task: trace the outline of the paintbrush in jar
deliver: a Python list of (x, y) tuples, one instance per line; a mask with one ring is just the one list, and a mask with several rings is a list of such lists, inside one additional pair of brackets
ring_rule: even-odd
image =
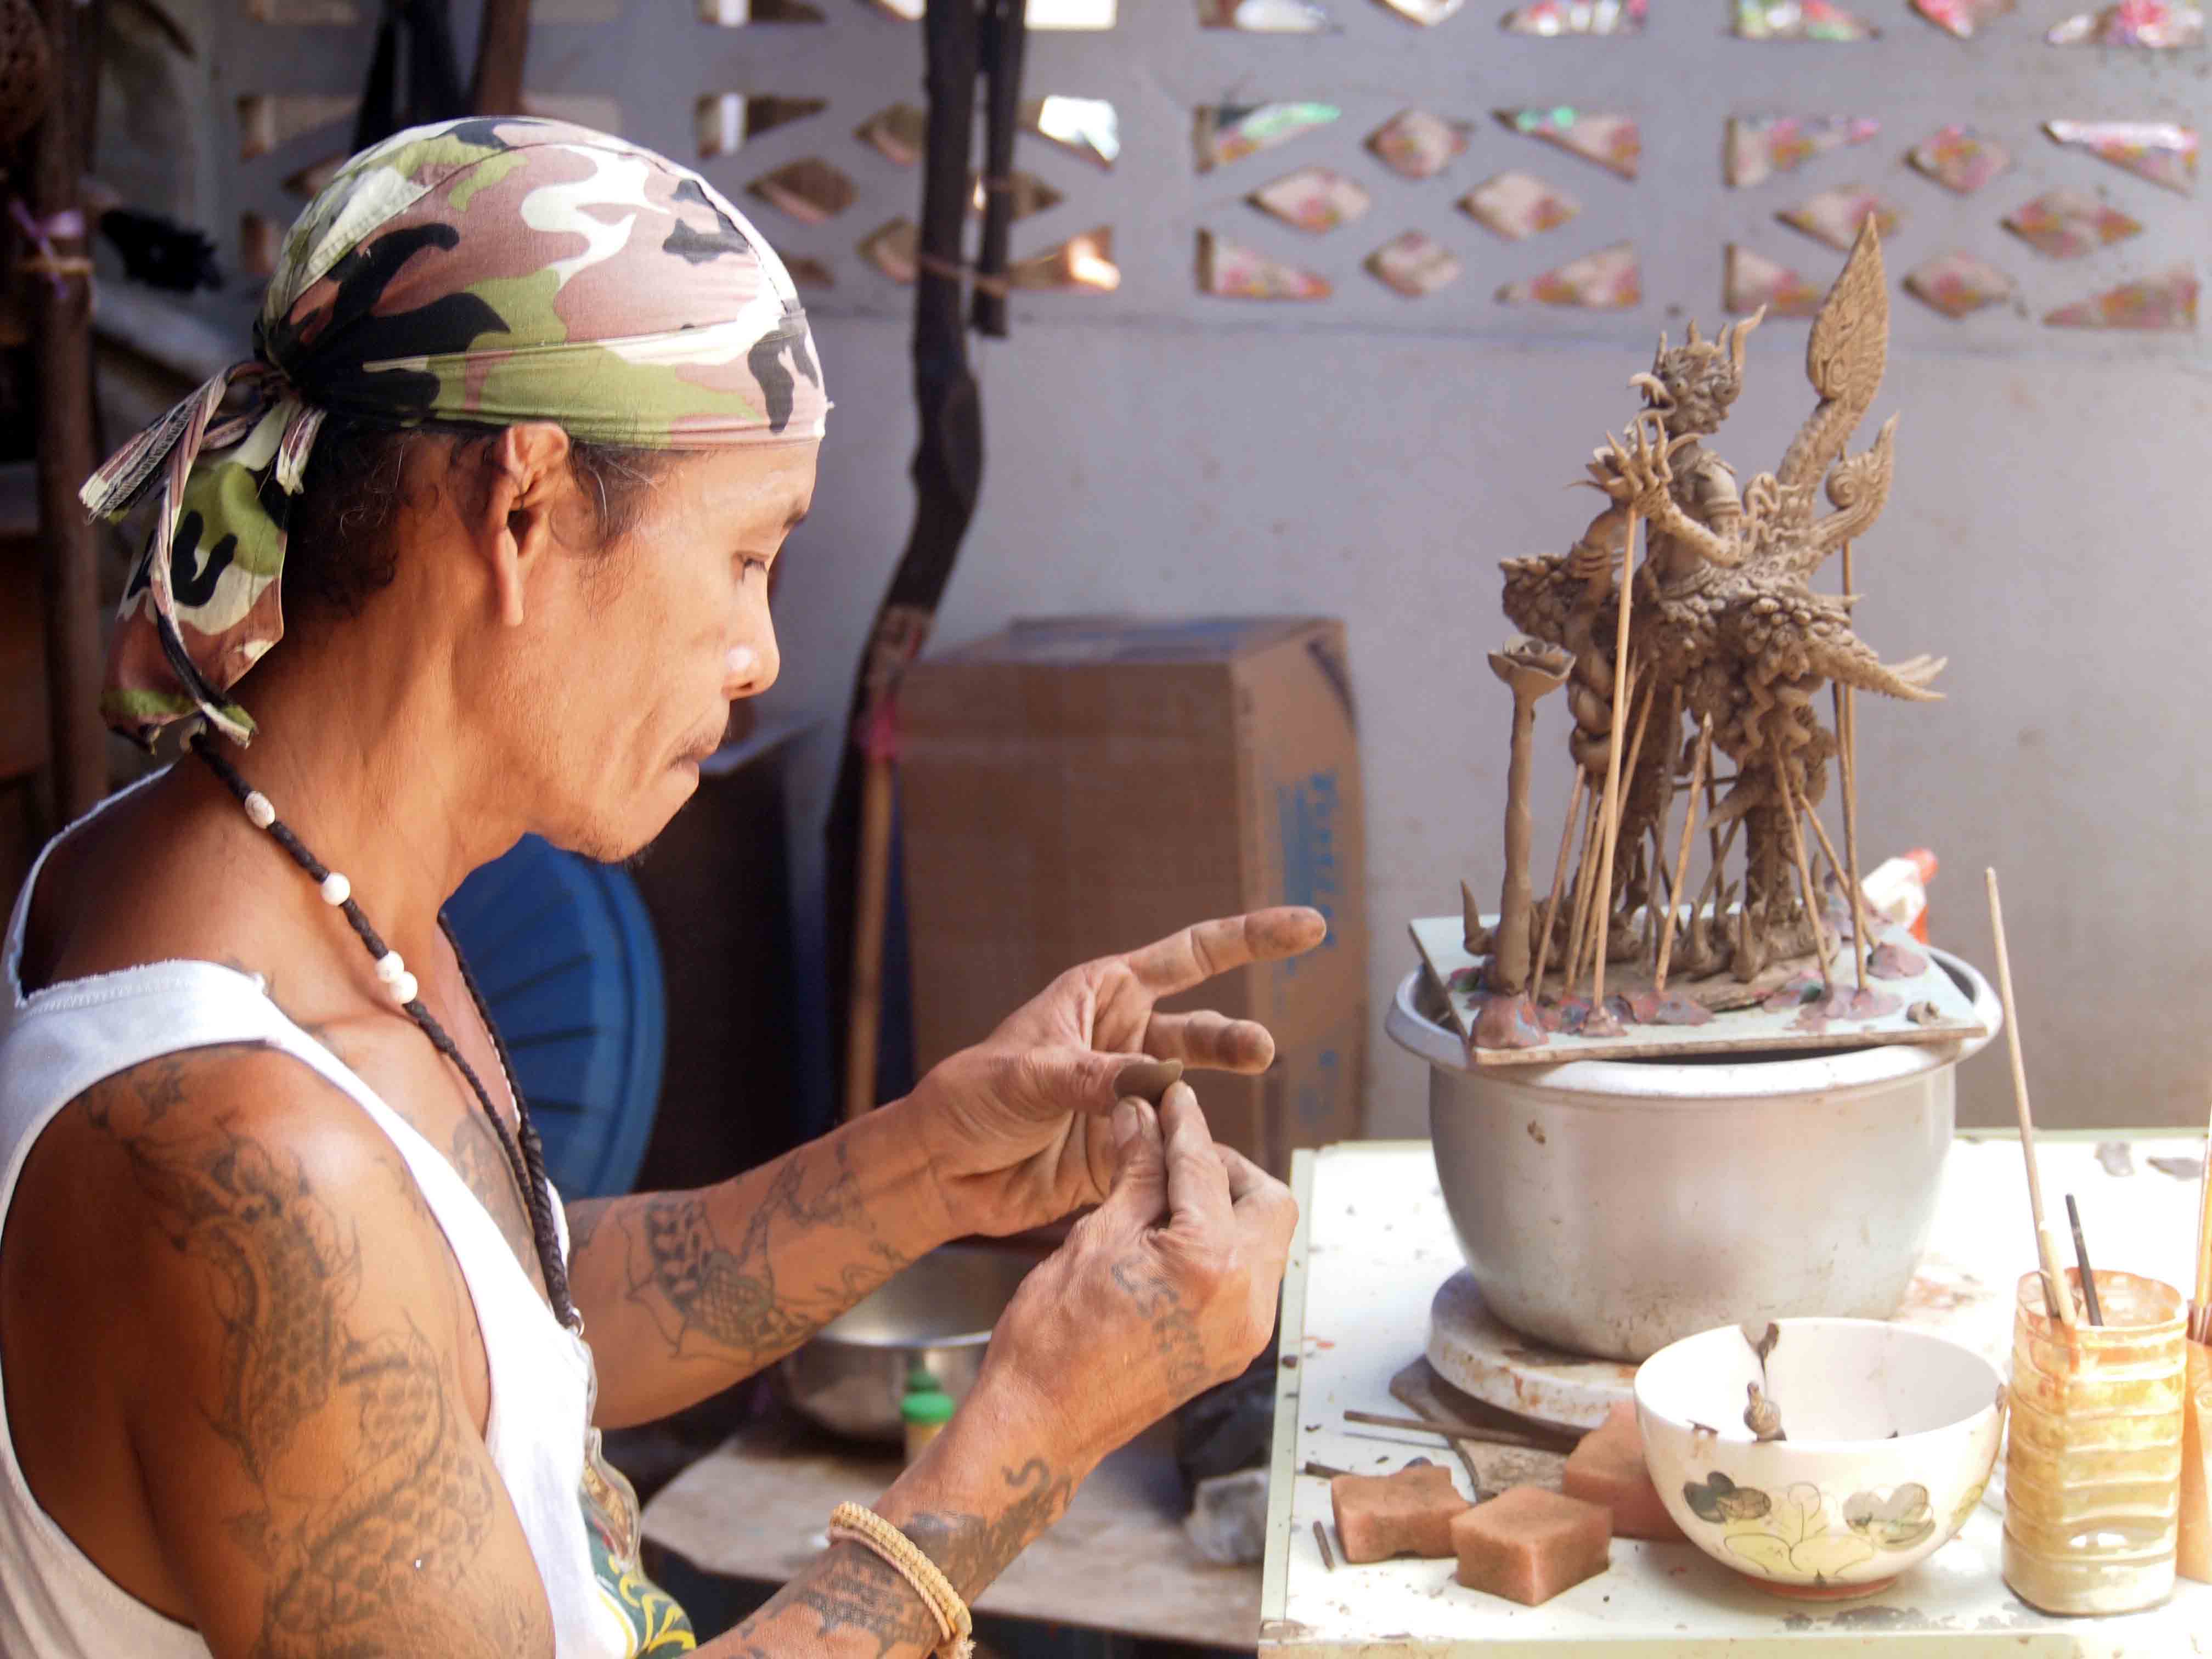
[(2025, 1074), (2017, 1008), (2013, 989), (1996, 871), (1988, 868), (1985, 878), (2016, 1107), (2039, 1266), (2050, 1316), (2070, 1333), (2079, 1323), (2043, 1205), (2028, 1091)]

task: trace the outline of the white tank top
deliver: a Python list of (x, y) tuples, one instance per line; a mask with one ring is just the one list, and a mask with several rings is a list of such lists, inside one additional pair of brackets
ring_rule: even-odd
[[(550, 1601), (557, 1659), (606, 1659), (638, 1652), (640, 1634), (623, 1604), (650, 1590), (635, 1581), (602, 1583), (605, 1550), (593, 1551), (582, 1504), (588, 1358), (580, 1340), (556, 1321), (488, 1212), (443, 1156), (329, 1050), (292, 1024), (266, 995), (258, 978), (210, 962), (179, 959), (51, 985), (26, 996), (19, 973), (29, 902), (51, 843), (20, 895), (4, 944), (5, 1008), (0, 1008), (0, 1249), (19, 1174), (37, 1137), (64, 1107), (101, 1079), (165, 1054), (216, 1044), (259, 1044), (292, 1055), (352, 1098), (398, 1147), (457, 1260), (471, 1294), (488, 1360), (490, 1400), (484, 1440), (519, 1517)], [(111, 1582), (38, 1504), (27, 1486), (5, 1419), (5, 1375), (0, 1370), (0, 1652), (11, 1659), (209, 1659), (198, 1633), (159, 1613)]]

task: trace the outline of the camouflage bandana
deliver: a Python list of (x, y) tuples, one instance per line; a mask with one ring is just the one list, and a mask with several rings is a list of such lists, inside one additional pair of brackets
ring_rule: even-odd
[(582, 441), (670, 450), (820, 439), (829, 404), (804, 313), (782, 263), (738, 211), (696, 173), (622, 140), (555, 121), (501, 118), (467, 119), (404, 131), (349, 161), (305, 210), (289, 234), (255, 327), (256, 357), (219, 374), (112, 456), (81, 492), (90, 512), (112, 519), (158, 490), (158, 519), (120, 606), (101, 705), (109, 724), (147, 744), (163, 723), (198, 714), (241, 744), (254, 724), (227, 692), (283, 635), (280, 586), (289, 519), (319, 424), (330, 411), (398, 428), (433, 420), (489, 426), (550, 420)]

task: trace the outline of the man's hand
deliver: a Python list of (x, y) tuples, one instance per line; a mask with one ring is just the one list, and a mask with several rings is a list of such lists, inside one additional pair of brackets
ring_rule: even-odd
[(922, 1079), (912, 1097), (927, 1153), (956, 1225), (964, 1231), (1001, 1236), (1049, 1222), (1104, 1197), (1118, 1161), (1107, 1116), (1130, 1089), (1121, 1079), (1127, 1067), (1146, 1058), (1241, 1073), (1262, 1073), (1274, 1058), (1274, 1040), (1263, 1026), (1211, 1012), (1161, 1012), (1156, 1003), (1231, 969), (1301, 954), (1322, 943), (1327, 923), (1313, 909), (1285, 906), (1201, 923), (1139, 950), (1091, 962), (1066, 972), (980, 1044), (949, 1058)]
[(1158, 1110), (1136, 1101), (1121, 1103), (1111, 1118), (1120, 1167), (1105, 1202), (1074, 1226), (1066, 1244), (1030, 1273), (1000, 1319), (986, 1356), (987, 1377), (1018, 1379), (1054, 1419), (1057, 1439), (1093, 1462), (1206, 1389), (1240, 1375), (1269, 1340), (1297, 1207), (1287, 1188), (1231, 1149), (1214, 1144), (1194, 1091), (1178, 1082)]

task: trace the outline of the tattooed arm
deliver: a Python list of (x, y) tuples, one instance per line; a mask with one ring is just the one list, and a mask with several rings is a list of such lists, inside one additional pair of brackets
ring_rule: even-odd
[[(356, 1108), (294, 1060), (262, 1050), (196, 1050), (109, 1079), (71, 1106), (39, 1146), (87, 1217), (83, 1243), (115, 1270), (105, 1306), (102, 1359), (122, 1378), (119, 1426), (135, 1460), (147, 1556), (134, 1562), (127, 1539), (102, 1565), (128, 1589), (196, 1628), (219, 1659), (314, 1659), (336, 1653), (541, 1659), (553, 1646), (548, 1606), (529, 1547), (481, 1438), (465, 1377), (482, 1363), (470, 1310), (444, 1240), (392, 1146)], [(67, 1228), (47, 1227), (40, 1243), (69, 1249)]]
[(901, 1102), (711, 1189), (581, 1201), (567, 1207), (572, 1239), (571, 1290), (598, 1360), (600, 1425), (612, 1426), (665, 1416), (759, 1370), (793, 1348), (917, 1256), (957, 1233), (911, 1121), (912, 1107)]

